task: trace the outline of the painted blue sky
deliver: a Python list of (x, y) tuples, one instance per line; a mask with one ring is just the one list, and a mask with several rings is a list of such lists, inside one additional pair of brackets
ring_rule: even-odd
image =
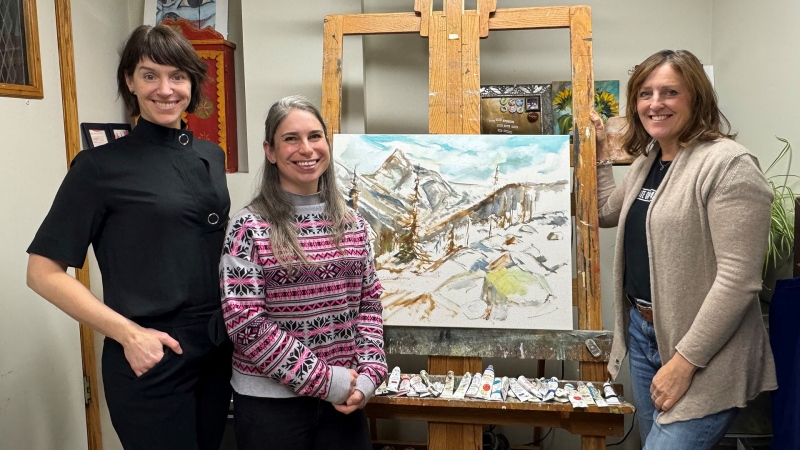
[[(560, 135), (386, 135), (353, 135), (342, 134), (334, 136), (334, 158), (349, 168), (357, 162), (359, 173), (366, 174), (374, 172), (395, 149), (400, 149), (417, 164), (438, 172), (449, 182), (472, 184), (482, 184), (491, 179), (497, 166), (504, 182), (548, 182), (567, 179), (569, 172), (569, 137)], [(532, 174), (537, 179), (531, 180)]]

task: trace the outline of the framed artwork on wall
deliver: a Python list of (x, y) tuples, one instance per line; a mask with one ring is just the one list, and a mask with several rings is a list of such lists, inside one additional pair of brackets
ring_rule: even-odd
[(93, 148), (101, 146), (120, 138), (130, 133), (131, 129), (130, 125), (126, 123), (80, 123), (81, 132), (85, 142), (86, 148)]
[(481, 134), (538, 135), (553, 134), (552, 110), (551, 101), (551, 84), (531, 84), (529, 85), (491, 85), (481, 86), (480, 92), (481, 98)]
[(3, 30), (0, 34), (0, 96), (41, 99), (43, 95), (43, 91), (36, 6), (35, 0), (10, 0), (0, 2), (0, 21)]
[(177, 0), (145, 0), (144, 17), (143, 23), (147, 25), (156, 25), (168, 19), (175, 21), (179, 19), (184, 19), (195, 28), (199, 30), (210, 26), (225, 38), (227, 34), (228, 12), (228, 0), (202, 0), (190, 2)]

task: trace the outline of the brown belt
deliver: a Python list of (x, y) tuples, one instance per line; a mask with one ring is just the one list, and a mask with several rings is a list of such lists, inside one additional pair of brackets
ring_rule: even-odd
[(636, 309), (641, 315), (644, 320), (649, 323), (653, 323), (653, 311), (651, 307), (644, 307), (638, 304), (635, 298), (634, 298), (629, 295), (625, 294), (625, 295), (632, 307)]

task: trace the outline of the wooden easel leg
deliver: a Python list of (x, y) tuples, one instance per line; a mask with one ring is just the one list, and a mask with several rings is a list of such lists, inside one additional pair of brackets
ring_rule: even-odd
[[(428, 450), (480, 450), (482, 445), (483, 425), (477, 425), (444, 423), (431, 421), (428, 425)], [(446, 374), (448, 370), (452, 370), (455, 374), (461, 375), (468, 371), (474, 374), (482, 371), (481, 358), (444, 357), (436, 356), (428, 356), (428, 372), (432, 374)]]
[(444, 423), (432, 422), (428, 424), (428, 450), (480, 450), (482, 445), (482, 441), (483, 425), (478, 425), (450, 424)]
[(606, 441), (605, 437), (599, 436), (581, 436), (581, 445), (582, 450), (604, 450), (606, 447)]

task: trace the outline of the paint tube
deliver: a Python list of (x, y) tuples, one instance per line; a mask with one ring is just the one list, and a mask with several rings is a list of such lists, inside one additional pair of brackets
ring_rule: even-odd
[(421, 370), (419, 374), (420, 377), (426, 388), (431, 386), (432, 384), (431, 382), (428, 374), (426, 370)]
[(378, 388), (376, 389), (375, 394), (377, 396), (388, 395), (387, 382), (384, 380)]
[(587, 404), (583, 401), (582, 397), (576, 390), (574, 386), (570, 383), (565, 383), (564, 388), (568, 393), (569, 400), (573, 407), (574, 408), (587, 408)]
[(495, 377), (492, 384), (492, 388), (490, 394), (489, 400), (496, 401), (502, 401), (502, 379), (498, 377)]
[(549, 391), (548, 384), (549, 380), (547, 378), (541, 377), (543, 378), (535, 379), (533, 381), (534, 385), (538, 390), (540, 394), (542, 399), (547, 395), (548, 389)]
[(461, 378), (459, 385), (455, 392), (453, 394), (453, 398), (458, 399), (463, 399), (465, 396), (472, 380), (472, 376), (470, 372), (466, 372)]
[(594, 401), (598, 407), (606, 407), (609, 405), (602, 396), (600, 392), (591, 382), (587, 382), (586, 385)]
[(520, 385), (518, 381), (514, 379), (510, 379), (510, 390), (509, 395), (514, 394), (518, 400), (522, 402), (531, 401), (535, 401), (533, 395)]
[(507, 400), (507, 395), (509, 391), (510, 382), (508, 377), (504, 376), (501, 381), (501, 390), (502, 400), (505, 401)]
[(410, 376), (406, 374), (401, 374), (401, 380), (399, 384), (398, 391), (396, 395), (399, 396), (407, 395), (410, 390)]
[(446, 377), (443, 390), (441, 394), (441, 398), (452, 398), (454, 394), (454, 371), (448, 371)]
[(577, 385), (577, 391), (580, 393), (587, 405), (594, 405), (595, 403), (592, 397), (591, 393), (585, 383), (580, 380)]
[(562, 388), (556, 388), (553, 400), (559, 403), (566, 403), (570, 402), (569, 396), (567, 390), (566, 390)]
[(553, 401), (555, 397), (555, 391), (558, 387), (558, 382), (557, 378), (553, 377), (546, 382), (547, 391), (542, 401)]
[(482, 376), (477, 372), (472, 378), (469, 386), (465, 394), (465, 398), (476, 398), (481, 388)]
[(489, 365), (485, 370), (481, 379), (480, 384), (480, 388), (477, 395), (477, 398), (487, 400), (490, 398), (491, 393), (494, 380), (494, 370), (492, 365)]
[(541, 401), (542, 395), (539, 389), (529, 380), (523, 376), (519, 376), (516, 381), (517, 381), (518, 385), (531, 395), (532, 399), (527, 400), (529, 401)]
[(619, 405), (620, 403), (619, 399), (613, 388), (612, 384), (609, 381), (603, 384), (604, 390), (604, 396), (606, 401), (608, 405)]
[(398, 392), (399, 385), (401, 378), (401, 369), (397, 366), (393, 368), (393, 369), (389, 377), (389, 380), (387, 386), (387, 391), (392, 394), (397, 394)]
[(440, 381), (436, 381), (431, 384), (432, 385), (428, 387), (428, 392), (430, 392), (434, 397), (438, 397), (441, 396), (442, 392), (444, 389), (444, 385), (445, 384)]
[[(409, 397), (414, 396), (425, 397), (430, 396), (430, 394), (422, 379), (420, 375), (415, 375), (411, 377), (411, 389), (408, 395)], [(412, 395), (413, 391), (416, 395)]]

